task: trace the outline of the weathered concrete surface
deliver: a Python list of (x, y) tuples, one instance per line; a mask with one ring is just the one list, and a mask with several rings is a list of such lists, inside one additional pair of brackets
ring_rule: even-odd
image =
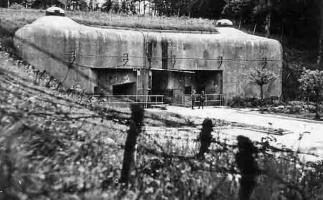
[[(150, 69), (161, 70), (188, 71), (195, 72), (202, 71), (218, 71), (222, 73), (222, 92), (229, 98), (239, 95), (244, 96), (256, 96), (260, 93), (257, 86), (250, 84), (247, 78), (247, 74), (251, 68), (262, 67), (264, 64), (263, 59), (267, 59), (266, 67), (279, 75), (278, 79), (265, 88), (265, 96), (281, 96), (282, 49), (278, 41), (246, 34), (233, 28), (225, 27), (218, 28), (218, 33), (209, 34), (191, 33), (151, 32), (135, 30), (127, 30), (107, 29), (90, 27), (78, 24), (70, 19), (63, 17), (47, 16), (38, 19), (33, 23), (24, 27), (16, 32), (15, 44), (21, 56), (30, 63), (39, 68), (44, 69), (60, 80), (67, 86), (77, 83), (91, 93), (98, 87), (98, 73), (103, 72), (96, 69), (141, 69), (141, 73), (137, 73), (136, 90), (143, 94), (149, 90)], [(218, 81), (218, 77), (211, 78), (205, 82), (209, 88), (209, 83)], [(191, 80), (192, 89), (197, 87), (196, 83), (204, 80)], [(170, 77), (164, 77), (175, 82), (171, 77), (178, 77), (170, 74)], [(112, 84), (123, 84), (117, 81)], [(115, 73), (123, 73), (116, 70)], [(75, 54), (75, 62), (71, 64), (74, 59)]]

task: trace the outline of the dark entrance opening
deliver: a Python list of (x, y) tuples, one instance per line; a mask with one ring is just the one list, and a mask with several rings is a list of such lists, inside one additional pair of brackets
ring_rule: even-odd
[(137, 72), (129, 69), (94, 69), (95, 72), (97, 76), (97, 87), (95, 91), (100, 94), (102, 93), (105, 95), (135, 95), (136, 93)]
[(112, 90), (113, 95), (135, 95), (134, 93), (136, 86), (137, 85), (133, 82), (132, 82), (130, 83), (129, 83), (113, 85), (113, 92)]
[(206, 70), (208, 71), (196, 71), (195, 81), (196, 83), (196, 91), (197, 93), (201, 93), (202, 90), (209, 94), (216, 94), (216, 93), (220, 94), (222, 93), (223, 85), (223, 75), (222, 71), (212, 71)]
[(168, 79), (168, 73), (170, 72), (165, 71), (161, 71), (156, 70), (152, 71), (152, 89), (151, 91), (153, 95), (166, 95), (167, 91)]

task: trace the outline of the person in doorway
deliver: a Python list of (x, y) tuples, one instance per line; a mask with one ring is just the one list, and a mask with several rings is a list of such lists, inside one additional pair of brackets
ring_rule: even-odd
[(203, 110), (205, 98), (205, 93), (203, 89), (199, 97), (199, 110), (201, 106)]
[(220, 93), (219, 88), (219, 87), (216, 83), (214, 86), (214, 92), (215, 94), (219, 94)]
[(196, 98), (196, 91), (194, 90), (192, 90), (191, 98), (192, 104), (192, 109), (194, 109), (194, 106)]

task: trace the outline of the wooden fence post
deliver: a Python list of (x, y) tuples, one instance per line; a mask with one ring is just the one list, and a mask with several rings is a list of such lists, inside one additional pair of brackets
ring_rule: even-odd
[(45, 87), (50, 88), (50, 84), (54, 79), (53, 75), (52, 77), (51, 75), (50, 78), (46, 84), (45, 83)]
[(236, 155), (236, 162), (241, 174), (240, 184), (239, 195), (239, 200), (249, 200), (252, 193), (256, 185), (256, 178), (260, 173), (255, 157), (257, 154), (258, 150), (253, 144), (249, 138), (244, 136), (239, 136), (237, 137), (238, 143), (238, 151)]
[(124, 156), (121, 174), (120, 182), (126, 185), (128, 184), (131, 170), (134, 160), (134, 155), (137, 137), (139, 136), (143, 123), (144, 114), (144, 110), (141, 105), (137, 104), (132, 104), (131, 107), (131, 111), (130, 128), (129, 128), (127, 136), (125, 145)]
[(57, 85), (55, 90), (59, 91), (60, 88), (62, 84), (60, 81)]
[(198, 139), (200, 142), (201, 143), (199, 152), (197, 156), (202, 159), (204, 159), (204, 154), (209, 152), (209, 148), (212, 141), (212, 134), (211, 134), (213, 130), (213, 124), (211, 119), (207, 118), (203, 121), (202, 125), (202, 129)]

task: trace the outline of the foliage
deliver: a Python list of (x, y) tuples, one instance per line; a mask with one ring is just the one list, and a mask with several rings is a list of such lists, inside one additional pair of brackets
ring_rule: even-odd
[(280, 101), (278, 97), (273, 96), (268, 98), (264, 98), (262, 101), (260, 98), (252, 97), (246, 97), (244, 98), (240, 96), (234, 96), (230, 101), (229, 103), (228, 103), (230, 107), (239, 108), (257, 108), (260, 106), (265, 106), (263, 105), (270, 106), (278, 106), (283, 104), (284, 103)]
[(237, 22), (238, 22), (240, 19), (243, 24), (251, 23), (252, 21), (251, 22), (253, 11), (253, 9), (255, 5), (255, 1), (251, 0), (242, 0), (240, 1), (228, 1), (228, 2), (224, 7), (222, 13), (224, 16)]
[[(205, 19), (182, 18), (174, 17), (157, 17), (145, 16), (141, 17), (128, 15), (123, 15), (108, 13), (100, 12), (96, 12), (70, 11), (66, 13), (67, 17), (71, 18), (77, 22), (82, 24), (94, 26), (113, 26), (129, 28), (143, 28), (148, 29), (171, 30), (194, 31), (201, 31), (216, 32), (216, 29), (213, 24), (213, 21)], [(32, 22), (38, 18), (45, 15), (43, 11), (36, 10), (30, 9), (23, 9), (23, 12), (20, 11), (3, 9), (0, 8), (0, 16), (2, 20), (1, 23), (7, 22), (7, 24), (1, 28), (6, 30), (8, 25), (10, 27), (15, 27), (15, 31), (16, 30), (24, 25), (28, 24)]]
[(315, 70), (303, 69), (303, 72), (299, 80), (299, 81), (301, 85), (300, 87), (303, 92), (305, 93), (306, 97), (310, 97), (309, 96), (312, 92), (315, 96), (316, 106), (316, 118), (320, 119), (319, 112), (319, 106), (322, 95), (323, 85), (323, 71)]
[(234, 96), (230, 102), (227, 104), (231, 107), (246, 107), (246, 103), (242, 97), (240, 96)]
[[(266, 33), (266, 27), (270, 22), (270, 32), (277, 35), (288, 36), (283, 39), (287, 39), (290, 46), (301, 45), (307, 48), (317, 48), (318, 33), (317, 28), (319, 25), (319, 19), (316, 17), (319, 13), (317, 1), (311, 1), (301, 0), (297, 1), (277, 0), (257, 0), (253, 1), (249, 0), (228, 0), (223, 9), (223, 16), (230, 19), (237, 21), (243, 25), (248, 27), (253, 30), (254, 29), (259, 33)], [(297, 38), (307, 38), (306, 43), (302, 43), (302, 41), (294, 40)], [(308, 28), (305, 33), (305, 26)]]
[(322, 90), (323, 84), (323, 71), (315, 70), (303, 69), (303, 72), (299, 80), (299, 81), (301, 84), (300, 88), (305, 92), (307, 93), (311, 93), (311, 92), (315, 93), (315, 95), (319, 96)]
[(260, 97), (262, 101), (264, 99), (263, 86), (268, 84), (275, 80), (278, 76), (272, 71), (267, 69), (264, 67), (260, 68), (257, 68), (253, 69), (249, 72), (248, 77), (251, 83), (257, 84), (260, 88)]
[(14, 3), (15, 4), (11, 4), (10, 7), (12, 9), (18, 9), (19, 10), (25, 8), (24, 6), (20, 4)]

